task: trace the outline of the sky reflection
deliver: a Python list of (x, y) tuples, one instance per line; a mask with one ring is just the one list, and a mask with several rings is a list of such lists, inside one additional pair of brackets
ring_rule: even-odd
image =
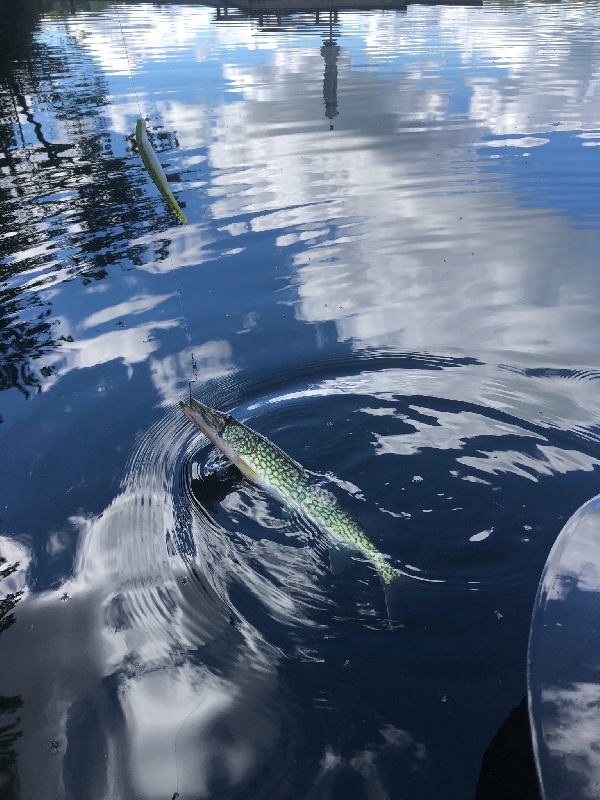
[(529, 657), (529, 686), (531, 711), (535, 729), (536, 755), (540, 777), (548, 800), (577, 796), (584, 798), (595, 798), (600, 777), (600, 760), (597, 750), (598, 726), (598, 636), (596, 623), (600, 596), (600, 572), (598, 566), (599, 497), (595, 497), (581, 508), (570, 518), (557, 539), (548, 558), (532, 617)]
[[(600, 248), (597, 226), (589, 226), (590, 195), (598, 170), (589, 147), (600, 128), (599, 17), (596, 5), (574, 3), (566, 5), (475, 8), (410, 6), (405, 13), (343, 13), (332, 29), (337, 48), (328, 67), (321, 52), (328, 29), (292, 24), (278, 33), (240, 16), (215, 21), (213, 9), (198, 7), (125, 7), (69, 16), (64, 33), (50, 17), (43, 22), (37, 39), (49, 48), (69, 46), (79, 58), (92, 60), (103, 88), (95, 114), (79, 120), (77, 136), (109, 137), (111, 151), (143, 186), (143, 193), (128, 194), (138, 214), (164, 208), (131, 149), (131, 137), (138, 114), (147, 115), (154, 144), (190, 221), (188, 229), (143, 224), (126, 242), (135, 268), (153, 275), (242, 256), (251, 271), (258, 267), (257, 245), (269, 240), (269, 261), (279, 261), (286, 279), (284, 302), (293, 304), (297, 321), (333, 325), (338, 339), (355, 347), (452, 348), (510, 353), (521, 362), (531, 351), (550, 364), (597, 363), (597, 346), (588, 333), (599, 325), (594, 255)], [(37, 293), (65, 279), (70, 259), (51, 243), (38, 242), (72, 202), (72, 192), (46, 195), (35, 220), (36, 242), (7, 256), (21, 276), (34, 273), (20, 288)], [(72, 141), (75, 122), (49, 106), (36, 111), (49, 137)], [(78, 215), (61, 232), (63, 248), (98, 248)], [(541, 154), (549, 149), (567, 159), (578, 187), (566, 185)], [(332, 101), (337, 111), (332, 131), (324, 112)], [(30, 141), (33, 125), (23, 118), (21, 133)], [(335, 83), (324, 81), (324, 68), (335, 71)], [(191, 337), (202, 342), (200, 325)], [(173, 282), (161, 292), (173, 293)]]
[[(182, 151), (205, 150), (210, 175), (194, 187), (194, 164), (180, 189), (187, 202), (200, 190), (214, 220), (228, 221), (228, 231), (275, 232), (277, 246), (287, 248), (297, 317), (310, 323), (334, 322), (340, 340), (414, 348), (448, 345), (465, 348), (474, 340), (482, 348), (525, 354), (533, 350), (555, 364), (573, 359), (596, 364), (596, 348), (584, 332), (596, 326), (598, 296), (593, 287), (590, 254), (599, 248), (598, 232), (574, 232), (571, 218), (521, 206), (522, 180), (540, 168), (513, 160), (531, 148), (544, 149), (558, 129), (588, 132), (600, 126), (597, 11), (573, 5), (566, 7), (524, 7), (509, 15), (498, 9), (410, 7), (408, 13), (371, 16), (366, 28), (357, 14), (344, 14), (336, 31), (341, 50), (337, 59), (339, 112), (333, 132), (325, 132), (322, 99), (323, 59), (319, 48), (292, 31), (259, 52), (265, 36), (255, 23), (239, 21), (211, 26), (209, 10), (190, 9), (184, 36), (180, 16), (151, 12), (141, 31), (124, 10), (126, 38), (135, 60), (141, 102), (152, 110), (153, 123), (175, 131)], [(179, 86), (166, 105), (157, 98), (155, 65), (168, 56), (171, 46), (187, 52), (189, 60), (203, 62), (220, 52), (219, 96), (208, 102), (201, 92)], [(171, 261), (162, 261), (166, 269), (203, 262), (189, 247), (188, 233), (183, 258), (171, 243)], [(122, 41), (115, 35), (101, 57), (106, 68), (116, 71), (122, 57)], [(511, 153), (510, 169), (493, 172), (485, 164), (486, 152)], [(156, 30), (167, 21), (172, 35), (159, 41)], [(92, 37), (84, 44), (94, 52), (99, 48)], [(481, 145), (484, 163), (478, 164), (476, 146)], [(227, 32), (227, 50), (220, 50)]]
[[(21, 716), (14, 729), (23, 797), (253, 797), (325, 798), (472, 797), (483, 750), (523, 691), (528, 618), (542, 564), (564, 518), (589, 495), (599, 470), (598, 344), (600, 285), (597, 279), (600, 112), (600, 8), (596, 2), (571, 2), (492, 4), (476, 7), (411, 6), (400, 12), (341, 12), (336, 22), (305, 15), (262, 20), (195, 5), (99, 4), (73, 14), (33, 12), (18, 47), (0, 46), (0, 399), (4, 460), (0, 550), (16, 567), (0, 588), (13, 599), (0, 651), (1, 688)], [(220, 464), (176, 407), (191, 387), (197, 396), (248, 421), (330, 485), (390, 559), (441, 583), (406, 580), (397, 593), (405, 627), (392, 636), (378, 575), (360, 559), (333, 575), (324, 537)], [(133, 134), (137, 117), (147, 117), (150, 138), (190, 225), (177, 226), (139, 159)], [(551, 601), (590, 596), (599, 576), (587, 565), (573, 563)]]
[[(232, 627), (227, 607), (203, 583), (207, 578), (172, 551), (165, 557), (165, 536), (175, 535), (178, 513), (171, 489), (175, 460), (189, 434), (178, 415), (148, 431), (118, 495), (99, 515), (74, 517), (68, 522), (81, 531), (78, 552), (71, 576), (56, 590), (27, 594), (17, 609), (21, 624), (10, 629), (0, 652), (4, 692), (20, 693), (22, 704), (20, 723), (29, 732), (19, 749), (20, 785), (23, 796), (79, 796), (85, 785), (93, 785), (93, 797), (121, 795), (152, 798), (172, 797), (175, 792), (194, 797), (207, 796), (215, 785), (233, 788), (245, 782), (280, 736), (281, 708), (275, 716), (271, 694), (277, 691), (276, 658), (246, 626)], [(0, 590), (23, 589), (23, 577), (31, 558), (27, 548), (2, 536), (0, 543), (3, 558), (17, 560), (18, 570), (0, 585)], [(23, 686), (23, 673), (32, 679)]]

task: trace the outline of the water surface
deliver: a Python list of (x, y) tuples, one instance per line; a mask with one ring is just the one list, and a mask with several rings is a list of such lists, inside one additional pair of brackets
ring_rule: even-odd
[[(3, 29), (0, 62), (0, 410), (2, 446), (0, 711), (5, 728), (0, 767), (6, 797), (103, 798), (462, 798), (487, 796), (482, 757), (502, 723), (524, 697), (527, 635), (535, 593), (546, 557), (566, 518), (599, 490), (599, 293), (600, 8), (596, 2), (561, 3), (485, 3), (480, 6), (409, 5), (401, 10), (253, 16), (195, 4), (23, 4)], [(330, 569), (327, 541), (306, 522), (230, 471), (178, 411), (192, 378), (196, 396), (259, 429), (323, 481), (394, 563), (436, 583), (408, 579), (394, 587), (399, 628), (390, 629), (381, 583), (369, 564), (355, 558), (342, 573)], [(137, 117), (146, 117), (151, 139), (190, 224), (180, 227), (145, 172), (133, 136)]]

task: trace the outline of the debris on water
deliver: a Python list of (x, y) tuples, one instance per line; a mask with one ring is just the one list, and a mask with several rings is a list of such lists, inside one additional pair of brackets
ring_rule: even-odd
[(488, 530), (483, 530), (469, 537), (469, 541), (475, 542), (482, 541), (490, 536), (493, 532), (493, 527)]
[(70, 595), (69, 594), (65, 592), (61, 597), (61, 600), (64, 602), (69, 600), (70, 599)]
[(412, 479), (413, 484), (414, 483), (418, 483), (423, 481), (423, 480), (422, 476), (418, 475), (414, 475)]
[(49, 753), (58, 754), (60, 751), (60, 744), (58, 740), (52, 740), (48, 748)]
[(503, 617), (502, 613), (496, 610), (493, 611), (498, 619), (502, 619)]

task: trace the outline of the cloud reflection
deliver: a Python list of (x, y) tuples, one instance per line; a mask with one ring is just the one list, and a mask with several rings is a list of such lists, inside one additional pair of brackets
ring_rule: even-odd
[(171, 406), (180, 400), (192, 376), (191, 366), (191, 353), (193, 353), (198, 375), (202, 383), (206, 383), (216, 378), (221, 378), (236, 371), (231, 346), (226, 340), (214, 340), (200, 344), (192, 345), (184, 351), (161, 359), (151, 358), (149, 363), (152, 381), (160, 396), (160, 405), (164, 407)]
[(546, 570), (542, 584), (545, 602), (566, 600), (571, 591), (576, 589), (580, 591), (600, 593), (600, 564), (597, 557), (600, 528), (600, 515), (596, 506), (592, 500), (576, 512), (569, 520), (561, 532), (548, 558)]
[[(598, 752), (598, 682), (573, 682), (563, 686), (552, 685), (541, 687), (541, 701), (545, 705), (544, 720), (544, 740), (552, 756), (560, 761), (561, 784), (566, 785), (571, 796), (591, 800), (598, 797), (598, 787), (600, 783), (600, 752)], [(557, 715), (556, 724), (552, 724), (553, 715)]]
[[(522, 209), (518, 189), (505, 177), (484, 174), (470, 149), (475, 145), (542, 146), (551, 139), (530, 134), (554, 131), (556, 118), (571, 130), (585, 130), (600, 123), (595, 59), (571, 57), (576, 46), (596, 53), (598, 37), (590, 35), (588, 15), (566, 13), (570, 25), (565, 30), (563, 14), (532, 10), (510, 16), (508, 42), (505, 13), (487, 8), (485, 16), (472, 9), (417, 9), (412, 17), (371, 17), (370, 35), (378, 34), (377, 48), (397, 58), (395, 79), (384, 83), (377, 75), (354, 69), (351, 52), (345, 51), (339, 62), (339, 83), (349, 95), (340, 99), (339, 132), (330, 138), (315, 136), (316, 106), (310, 79), (320, 67), (316, 52), (298, 47), (258, 67), (242, 62), (224, 70), (225, 77), (243, 94), (243, 101), (220, 106), (210, 151), (214, 168), (212, 211), (220, 219), (252, 213), (251, 230), (276, 232), (279, 245), (303, 244), (292, 256), (298, 316), (307, 322), (335, 322), (339, 339), (363, 345), (383, 345), (417, 349), (448, 344), (470, 351), (473, 345), (495, 351), (503, 350), (526, 357), (531, 350), (553, 362), (598, 361), (585, 331), (598, 325), (597, 292), (590, 289), (589, 254), (599, 246), (597, 233), (574, 232), (569, 219)], [(422, 63), (416, 20), (440, 34), (440, 52), (455, 53), (468, 71), (494, 64), (492, 76), (479, 84), (467, 74), (471, 100), (458, 120), (432, 79), (407, 68)], [(462, 91), (460, 73), (449, 71), (449, 96)], [(308, 90), (299, 97), (295, 89), (298, 71), (308, 76)], [(405, 125), (419, 120), (423, 131), (417, 136)], [(579, 270), (564, 272), (564, 263), (579, 263)], [(485, 140), (510, 131), (511, 140)], [(280, 133), (275, 124), (284, 116), (286, 128)], [(553, 53), (550, 66), (540, 51)], [(475, 14), (478, 34), (473, 36)]]
[[(18, 687), (23, 699), (21, 718), (28, 735), (18, 750), (22, 796), (80, 796), (78, 786), (92, 787), (87, 797), (141, 797), (162, 800), (177, 793), (208, 797), (217, 784), (230, 792), (245, 783), (278, 743), (285, 714), (275, 703), (277, 656), (245, 625), (232, 626), (227, 608), (207, 584), (203, 586), (202, 565), (189, 566), (169, 545), (180, 525), (171, 487), (176, 459), (190, 432), (178, 415), (161, 421), (142, 441), (118, 495), (101, 514), (71, 519), (81, 534), (72, 576), (57, 590), (32, 595), (19, 605), (19, 623), (5, 633), (14, 637), (0, 653), (4, 690)], [(14, 556), (19, 545), (9, 543)]]
[[(181, 194), (210, 213), (187, 229), (171, 228), (167, 239), (144, 233), (131, 244), (155, 251), (140, 268), (154, 274), (205, 263), (218, 251), (213, 225), (232, 234), (272, 234), (274, 246), (286, 248), (290, 294), (300, 321), (334, 324), (338, 339), (359, 348), (378, 346), (415, 350), (452, 347), (466, 352), (509, 352), (511, 361), (555, 364), (597, 363), (597, 349), (588, 332), (598, 328), (600, 300), (592, 254), (600, 250), (599, 230), (575, 230), (571, 216), (544, 199), (545, 208), (524, 207), (523, 187), (531, 178), (511, 157), (514, 149), (546, 150), (558, 129), (590, 136), (600, 127), (600, 21), (593, 8), (569, 4), (511, 9), (412, 6), (405, 14), (343, 14), (338, 27), (338, 112), (332, 132), (323, 118), (323, 43), (296, 37), (293, 30), (267, 41), (252, 19), (212, 23), (213, 9), (195, 8), (122, 8), (119, 12), (139, 94), (157, 129), (176, 131), (177, 145), (168, 151), (172, 169), (181, 171)], [(105, 15), (69, 18), (68, 27), (108, 75), (126, 75), (123, 38), (113, 10)], [(189, 67), (213, 60), (220, 65), (208, 94), (187, 83), (194, 69), (178, 71), (179, 89), (162, 92), (162, 65), (172, 54)], [(114, 133), (128, 134), (139, 111), (131, 96), (114, 96), (104, 112)]]
[(173, 293), (161, 295), (139, 295), (128, 300), (103, 309), (90, 315), (79, 324), (83, 329), (94, 327), (116, 319), (145, 312), (154, 308), (175, 295)]
[(420, 415), (434, 419), (436, 424), (428, 424), (420, 420), (404, 419), (405, 425), (415, 428), (415, 433), (407, 433), (396, 435), (376, 435), (376, 453), (395, 453), (405, 455), (415, 454), (425, 448), (448, 449), (462, 449), (467, 439), (479, 436), (508, 436), (512, 435), (536, 438), (543, 438), (537, 433), (512, 425), (487, 418), (482, 415), (469, 412), (442, 412), (410, 406)]
[(72, 370), (92, 367), (112, 361), (122, 361), (130, 373), (133, 365), (147, 360), (151, 353), (157, 349), (160, 343), (153, 337), (156, 331), (172, 329), (179, 326), (179, 320), (174, 319), (151, 322), (138, 326), (102, 333), (94, 337), (62, 342), (60, 350), (43, 357), (40, 361), (47, 370), (48, 386), (52, 385), (60, 376), (64, 376)]

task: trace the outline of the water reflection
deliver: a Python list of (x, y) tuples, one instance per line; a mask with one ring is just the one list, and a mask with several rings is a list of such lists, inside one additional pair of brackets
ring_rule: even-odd
[(556, 541), (548, 559), (536, 602), (532, 622), (529, 656), (529, 682), (530, 706), (535, 735), (537, 765), (546, 800), (572, 797), (595, 798), (600, 778), (600, 761), (597, 750), (599, 728), (597, 709), (598, 687), (598, 654), (597, 610), (600, 588), (600, 576), (598, 572), (598, 533), (600, 500), (595, 498), (580, 509), (569, 521)]
[[(526, 359), (531, 350), (552, 363), (595, 363), (595, 347), (585, 344), (598, 314), (590, 254), (598, 250), (597, 229), (575, 230), (587, 194), (561, 191), (557, 208), (542, 214), (530, 194), (531, 175), (550, 180), (544, 158), (532, 155), (561, 144), (558, 128), (582, 132), (581, 144), (593, 143), (600, 116), (593, 66), (598, 45), (596, 6), (521, 8), (508, 18), (500, 9), (411, 7), (407, 13), (383, 15), (363, 30), (361, 14), (318, 19), (321, 47), (304, 42), (305, 19), (289, 16), (278, 40), (251, 19), (230, 15), (212, 27), (210, 10), (200, 7), (144, 11), (135, 6), (120, 10), (125, 39), (115, 12), (70, 17), (62, 30), (46, 21), (29, 43), (37, 55), (17, 69), (5, 60), (8, 92), (3, 94), (9, 126), (5, 156), (10, 198), (4, 219), (15, 234), (5, 240), (4, 253), (11, 280), (5, 299), (4, 387), (37, 385), (44, 376), (32, 366), (66, 334), (58, 328), (48, 289), (75, 277), (103, 280), (115, 266), (165, 272), (242, 254), (253, 261), (252, 236), (269, 236), (282, 253), (288, 276), (286, 295), (300, 321), (335, 324), (337, 337), (358, 347), (376, 344), (415, 348), (447, 345), (507, 351)], [(170, 230), (158, 197), (151, 205), (139, 202), (148, 187), (141, 170), (131, 164), (131, 134), (139, 103), (150, 114), (157, 148), (195, 212), (189, 232)], [(160, 64), (175, 56), (212, 71), (219, 62), (215, 97), (193, 87), (187, 71), (178, 72), (177, 88), (166, 92)], [(335, 116), (335, 135), (323, 140), (317, 133)], [(433, 55), (425, 30), (435, 31), (440, 45)], [(26, 98), (50, 96), (32, 110)], [(590, 161), (582, 160), (581, 173), (595, 173)], [(35, 321), (24, 311), (39, 305)], [(17, 199), (27, 192), (27, 212)], [(60, 96), (61, 114), (52, 109)]]
[(23, 673), (30, 677), (22, 693), (22, 720), (29, 734), (19, 751), (21, 796), (97, 797), (118, 794), (133, 797), (207, 796), (210, 792), (246, 784), (258, 758), (271, 750), (283, 720), (280, 707), (276, 718), (271, 697), (278, 686), (274, 671), (276, 657), (246, 626), (232, 625), (228, 612), (202, 576), (168, 546), (178, 528), (170, 487), (176, 454), (187, 434), (178, 418), (158, 427), (144, 439), (122, 491), (99, 517), (71, 519), (81, 532), (79, 553), (72, 577), (56, 591), (42, 593), (20, 605), (20, 623), (2, 654), (3, 685), (20, 686)]
[[(469, 479), (482, 472), (461, 462), (493, 443), (495, 452), (524, 452), (545, 444), (565, 453), (586, 441), (536, 419), (539, 392), (529, 395), (532, 379), (503, 371), (516, 384), (500, 383), (502, 372), (471, 360), (403, 355), (359, 362), (333, 362), (320, 378), (311, 364), (270, 376), (267, 391), (257, 394), (253, 375), (235, 375), (226, 342), (217, 341), (199, 353), (215, 370), (213, 401), (222, 407), (238, 392), (239, 414), (313, 469), (331, 468), (346, 507), (362, 521), (392, 559), (444, 576), (450, 586), (401, 586), (403, 630), (392, 640), (378, 579), (365, 563), (356, 562), (345, 575), (332, 575), (322, 540), (298, 518), (283, 515), (281, 507), (222, 468), (172, 405), (139, 441), (117, 494), (100, 513), (71, 515), (70, 523), (78, 532), (75, 563), (57, 588), (28, 594), (0, 652), (3, 693), (22, 699), (21, 724), (28, 738), (18, 745), (22, 795), (166, 797), (260, 796), (264, 791), (290, 798), (394, 796), (395, 785), (415, 800), (435, 791), (455, 773), (453, 797), (476, 782), (482, 742), (479, 730), (489, 711), (477, 699), (497, 688), (500, 663), (517, 673), (520, 653), (530, 604), (529, 567), (533, 545), (556, 512), (539, 503), (550, 487), (543, 471), (533, 482), (518, 473), (473, 484)], [(155, 365), (156, 384), (165, 399), (181, 396), (184, 353)], [(469, 647), (476, 649), (477, 668), (461, 682), (452, 677)], [(99, 417), (87, 436), (92, 451), (106, 434)], [(24, 583), (30, 556), (24, 547), (17, 554)], [(466, 717), (456, 749), (448, 745), (452, 730)], [(506, 713), (500, 696), (489, 736)], [(480, 398), (477, 406), (455, 408), (467, 396)], [(424, 695), (414, 692), (424, 670), (427, 677)], [(313, 437), (306, 449), (307, 431), (326, 431), (328, 436)], [(585, 482), (585, 471), (573, 464), (578, 483)], [(473, 535), (492, 526), (494, 532), (484, 540)], [(553, 462), (552, 476), (562, 476), (560, 461)], [(518, 567), (506, 548), (517, 550)], [(466, 771), (455, 772), (456, 758)]]
[[(22, 796), (241, 797), (467, 797), (477, 782), (481, 753), (523, 693), (527, 624), (538, 575), (562, 519), (594, 491), (599, 462), (597, 212), (600, 19), (596, 2), (448, 8), (410, 5), (401, 13), (292, 14), (261, 19), (202, 6), (96, 5), (66, 16), (66, 6), (18, 4), (14, 31), (0, 30), (1, 314), (3, 477), (2, 542), (27, 542), (6, 561), (22, 565), (0, 650), (3, 695), (22, 700), (9, 749), (18, 753)], [(192, 378), (191, 352), (198, 366), (200, 399), (237, 413), (316, 473), (324, 472), (389, 557), (445, 579), (443, 588), (402, 586), (403, 633), (391, 637), (378, 578), (360, 561), (334, 576), (319, 536), (219, 465), (204, 445), (186, 432), (174, 407)], [(147, 116), (154, 146), (190, 218), (187, 230), (174, 228), (135, 151), (132, 134), (138, 115)], [(557, 596), (590, 595), (597, 576), (588, 565), (556, 587)], [(575, 676), (573, 693), (590, 681)]]
[[(27, 3), (22, 11), (31, 26), (16, 53), (8, 43), (0, 60), (2, 121), (2, 164), (4, 192), (1, 205), (3, 230), (0, 258), (3, 268), (0, 327), (5, 331), (2, 340), (1, 389), (16, 387), (27, 395), (44, 382), (44, 356), (58, 348), (70, 333), (61, 326), (52, 302), (59, 285), (77, 279), (83, 287), (106, 278), (114, 266), (141, 266), (145, 247), (134, 240), (144, 231), (162, 227), (165, 218), (156, 202), (153, 212), (131, 200), (142, 195), (143, 175), (129, 170), (133, 137), (118, 142), (105, 124), (102, 111), (111, 105), (110, 90), (106, 78), (75, 33), (62, 26), (53, 25), (48, 37)], [(173, 147), (168, 132), (159, 133), (163, 146)]]
[[(1, 536), (0, 541), (0, 635), (4, 634), (16, 621), (15, 609), (20, 600), (28, 594), (26, 579), (30, 558), (26, 547), (11, 539)], [(16, 745), (23, 735), (19, 713), (23, 705), (21, 694), (9, 696), (0, 693), (0, 791), (5, 798), (17, 797), (19, 792), (19, 781)]]

